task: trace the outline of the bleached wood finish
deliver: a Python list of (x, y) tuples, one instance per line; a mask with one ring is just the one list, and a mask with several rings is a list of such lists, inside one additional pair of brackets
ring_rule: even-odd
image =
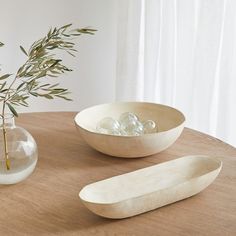
[(222, 166), (222, 162), (214, 157), (201, 156), (196, 155), (194, 156), (187, 156), (163, 163), (144, 168), (128, 173), (110, 178), (87, 185), (80, 191), (79, 196), (86, 207), (96, 214), (108, 218), (119, 219), (134, 216), (167, 205), (194, 195), (200, 192), (213, 182), (218, 175)]
[[(77, 114), (75, 118), (75, 123), (81, 135), (88, 144), (95, 149), (101, 152), (112, 156), (128, 158), (134, 158), (148, 156), (162, 151), (172, 145), (180, 135), (184, 127), (185, 117), (181, 112), (171, 107), (154, 103), (136, 102), (121, 102), (117, 103), (112, 103), (99, 105), (88, 108)], [(96, 133), (96, 124), (102, 119), (106, 117), (111, 117), (117, 120), (123, 112), (131, 112), (136, 114), (142, 122), (143, 121), (151, 119), (157, 124), (158, 129), (158, 133), (147, 134), (140, 136), (119, 136)]]
[[(145, 235), (152, 236), (190, 236), (194, 235), (221, 236), (234, 236), (236, 231), (236, 149), (212, 137), (190, 129), (185, 128), (179, 139), (169, 148), (158, 154), (144, 158), (132, 159), (125, 159), (109, 157), (94, 150), (86, 144), (78, 134), (73, 121), (76, 113), (33, 113), (31, 114), (23, 114), (16, 120), (16, 124), (23, 126), (35, 137), (39, 150), (39, 159), (34, 173), (26, 180), (18, 184), (10, 186), (0, 186), (0, 235), (7, 236), (29, 235), (38, 236), (65, 235), (76, 236), (93, 235), (100, 236), (104, 235), (113, 236), (141, 236)], [(195, 196), (144, 214), (122, 220), (110, 220), (97, 216), (88, 210), (78, 198), (78, 193), (84, 186), (94, 182), (171, 160), (183, 156), (193, 154), (207, 155), (220, 157), (223, 162), (223, 168), (216, 180), (207, 188)]]

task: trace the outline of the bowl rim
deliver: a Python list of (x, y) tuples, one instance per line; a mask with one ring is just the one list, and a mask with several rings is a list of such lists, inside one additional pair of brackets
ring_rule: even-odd
[[(98, 104), (93, 106), (88, 107), (82, 110), (75, 115), (74, 120), (75, 124), (81, 129), (85, 131), (93, 134), (105, 136), (109, 137), (128, 138), (139, 138), (143, 137), (152, 136), (176, 129), (181, 126), (185, 124), (186, 120), (185, 115), (179, 110), (173, 107), (167, 105), (156, 103), (151, 102), (135, 101), (123, 101), (121, 102), (114, 102)], [(107, 105), (118, 104), (128, 104), (126, 103), (133, 104), (143, 104), (158, 105), (164, 107), (166, 107), (172, 109), (176, 111), (182, 116), (183, 120), (180, 124), (166, 131), (162, 131), (153, 133), (143, 134), (138, 136), (132, 135), (134, 136), (126, 136), (107, 134), (101, 133), (86, 129), (77, 123), (77, 116), (78, 118), (80, 114), (84, 112), (95, 107)]]

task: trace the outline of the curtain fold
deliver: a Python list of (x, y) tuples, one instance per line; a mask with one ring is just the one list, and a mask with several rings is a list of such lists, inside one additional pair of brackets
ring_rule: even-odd
[(120, 0), (118, 4), (117, 72), (116, 85), (116, 100), (140, 100), (161, 103), (176, 107), (185, 113), (187, 121), (187, 126), (213, 135), (236, 146), (236, 72), (236, 35), (236, 1), (232, 0), (145, 0)]

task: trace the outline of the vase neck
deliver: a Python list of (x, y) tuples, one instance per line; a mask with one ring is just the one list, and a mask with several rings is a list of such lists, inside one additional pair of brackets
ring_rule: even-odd
[(14, 116), (12, 115), (13, 114), (7, 113), (3, 116), (5, 117), (0, 117), (0, 127), (2, 128), (4, 124), (5, 126), (5, 128), (13, 128), (15, 127), (15, 123)]

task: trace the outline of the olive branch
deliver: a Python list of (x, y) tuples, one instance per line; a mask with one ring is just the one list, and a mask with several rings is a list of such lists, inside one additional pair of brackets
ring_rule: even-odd
[[(27, 58), (25, 62), (17, 71), (12, 80), (8, 81), (14, 74), (6, 74), (0, 75), (0, 101), (2, 104), (2, 111), (0, 115), (2, 119), (2, 125), (5, 157), (6, 167), (8, 171), (10, 169), (10, 165), (7, 141), (7, 136), (4, 119), (5, 117), (5, 110), (7, 106), (12, 114), (17, 117), (18, 115), (16, 107), (19, 106), (29, 107), (28, 100), (31, 96), (38, 97), (42, 97), (48, 99), (61, 98), (69, 101), (72, 99), (68, 98), (69, 90), (67, 89), (59, 87), (59, 83), (52, 84), (50, 83), (45, 83), (41, 78), (48, 77), (57, 77), (66, 72), (72, 71), (73, 70), (64, 65), (62, 59), (60, 59), (53, 52), (57, 50), (60, 50), (65, 52), (74, 57), (77, 51), (75, 47), (74, 39), (83, 34), (93, 35), (96, 30), (95, 29), (87, 28), (71, 29), (72, 24), (68, 24), (58, 28), (56, 27), (49, 30), (46, 36), (34, 42), (27, 51), (22, 45), (20, 48)], [(0, 47), (4, 47), (4, 43), (0, 42)]]

